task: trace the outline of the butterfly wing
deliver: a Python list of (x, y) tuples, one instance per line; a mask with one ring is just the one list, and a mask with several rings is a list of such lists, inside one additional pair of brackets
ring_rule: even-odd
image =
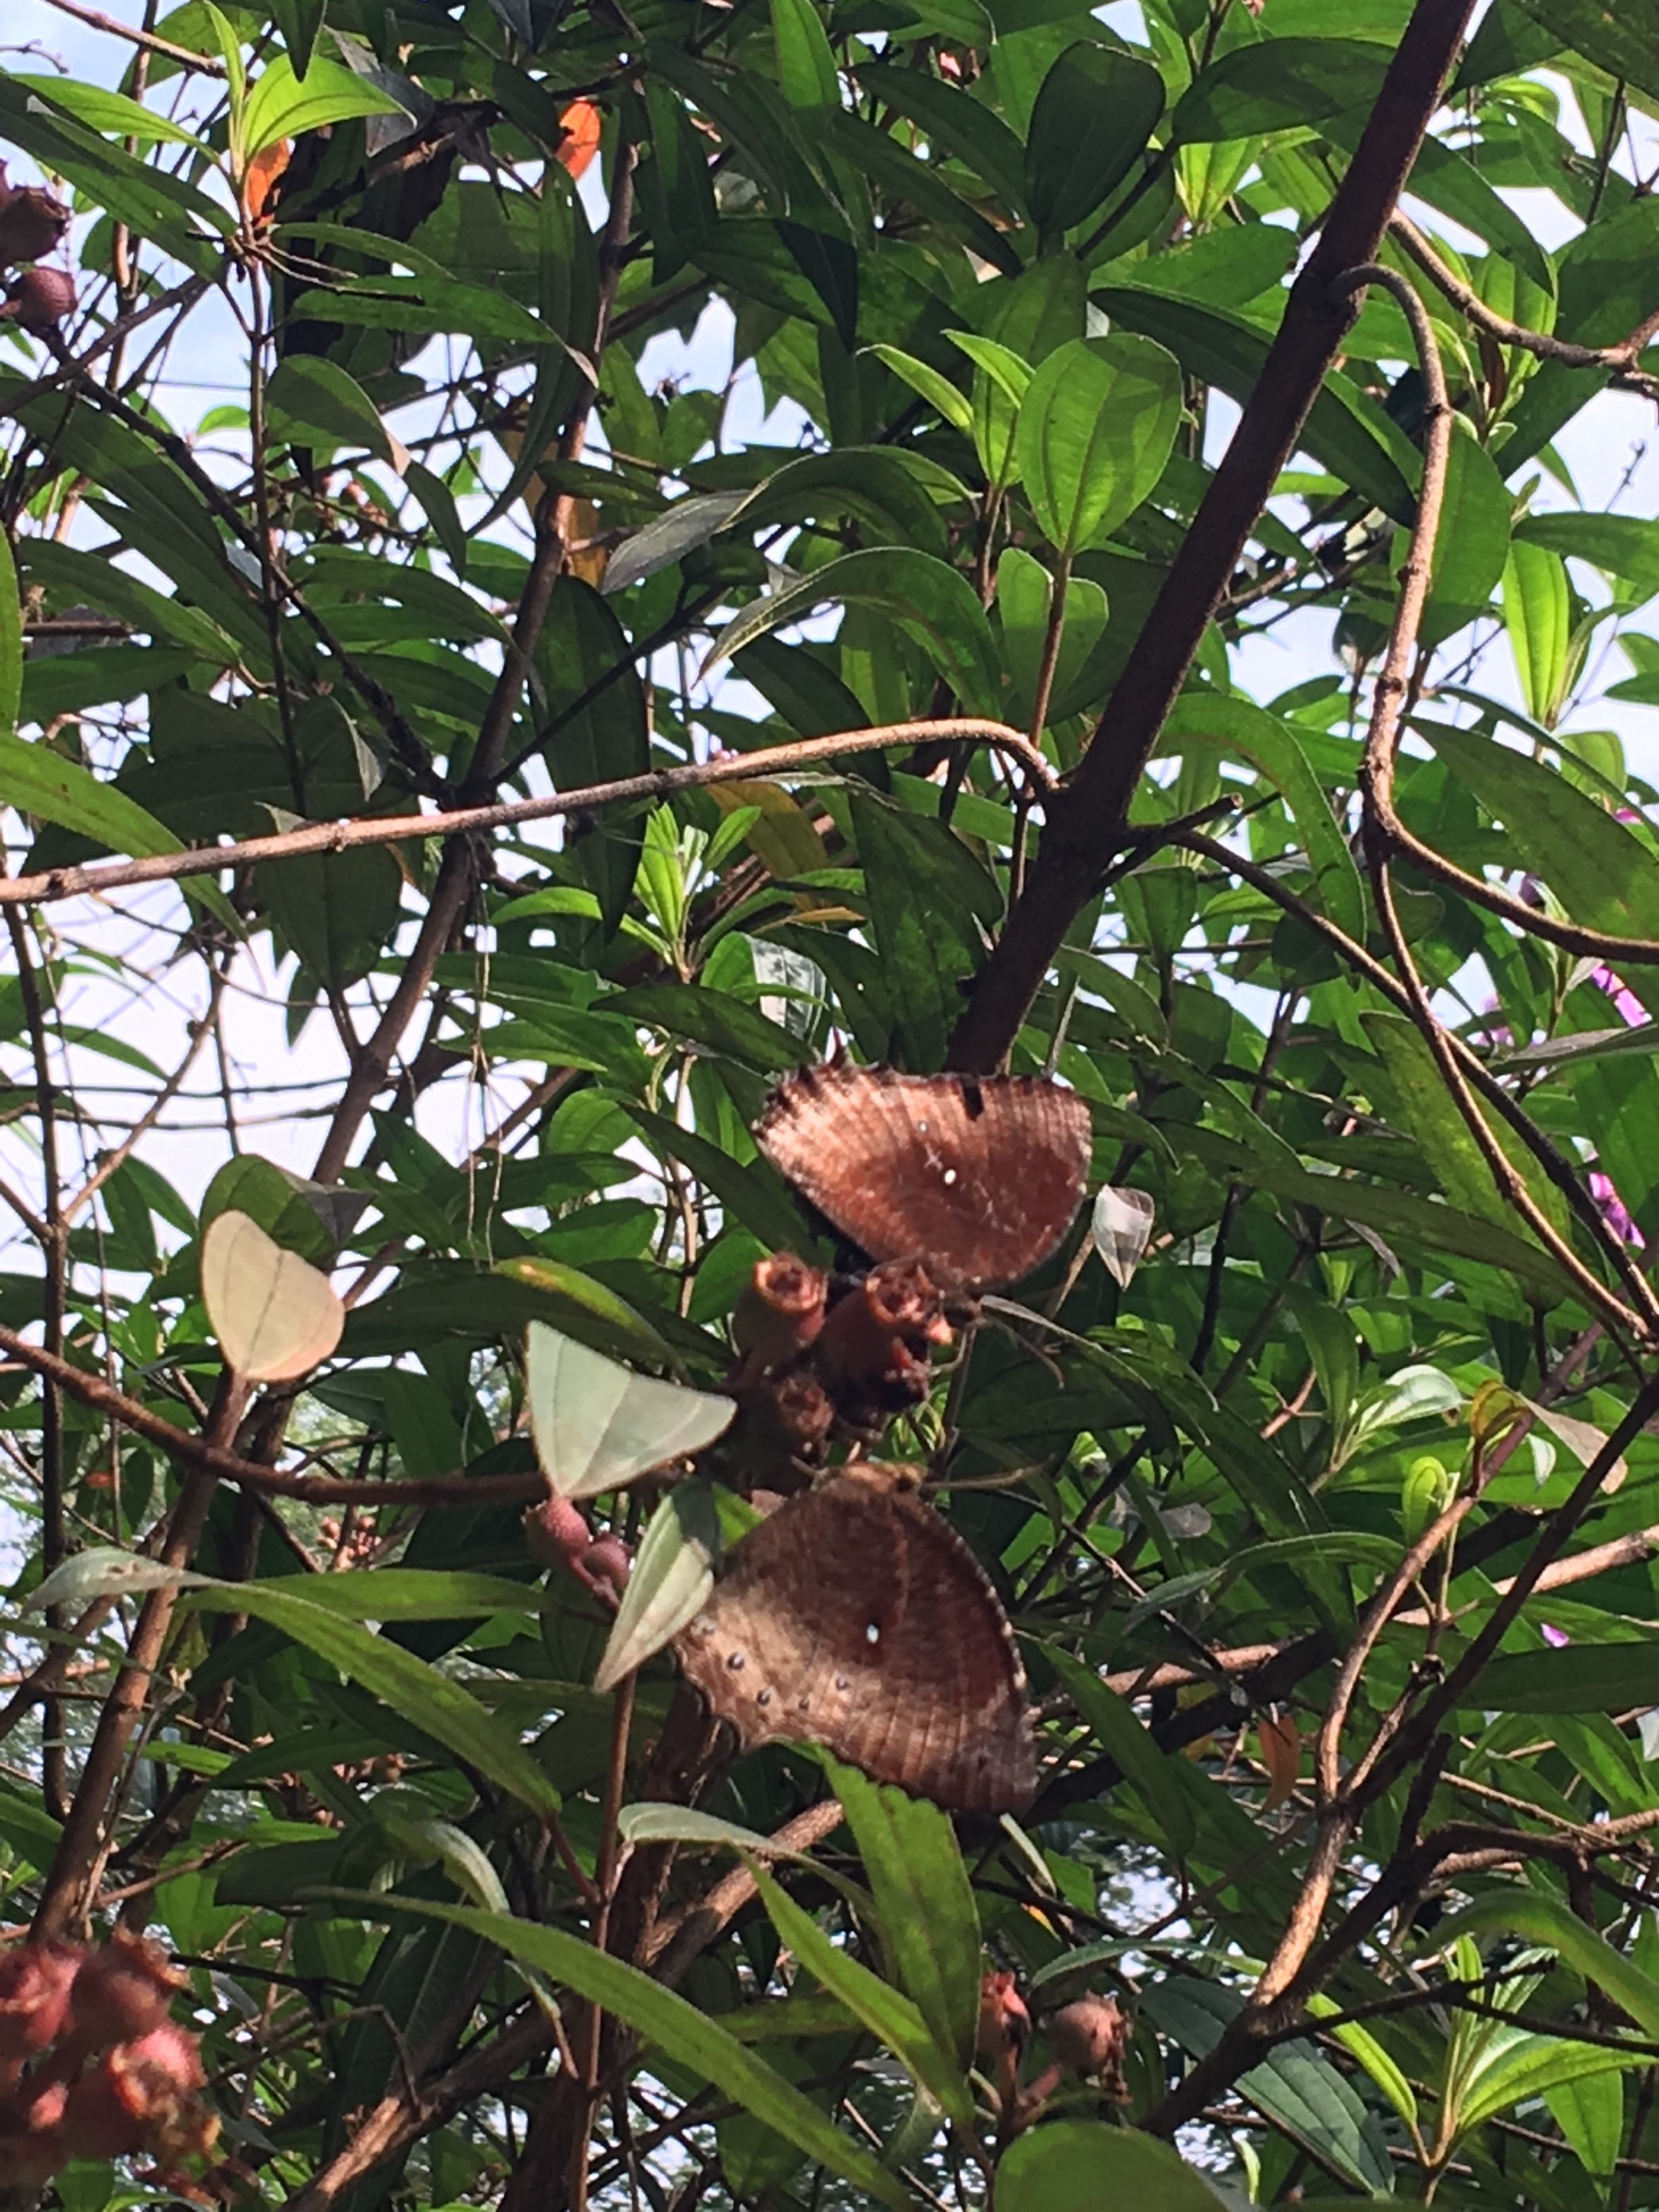
[(578, 1499), (625, 1485), (644, 1473), (704, 1448), (723, 1432), (736, 1414), (735, 1401), (641, 1376), (541, 1322), (531, 1323), (526, 1340), (526, 1378), (532, 1429), (540, 1466), (556, 1495)]
[(345, 1309), (324, 1273), (270, 1237), (249, 1215), (230, 1209), (216, 1215), (202, 1237), (201, 1278), (204, 1299), (222, 1352), (230, 1367), (247, 1382), (277, 1382), (295, 1379), (329, 1356), (337, 1346), (344, 1325)]
[(1089, 1169), (1091, 1127), (1087, 1105), (1078, 1093), (1032, 1077), (916, 1076), (842, 1061), (799, 1071), (777, 1085), (755, 1129), (757, 1142), (766, 1157), (833, 1224), (878, 1261), (920, 1256), (971, 1290), (1016, 1281), (1033, 1270), (1058, 1244), (1082, 1199)]
[(933, 1510), (907, 1492), (877, 1492), (868, 1484), (842, 1474), (788, 1500), (742, 1541), (704, 1611), (678, 1640), (684, 1670), (747, 1748), (774, 1740), (820, 1742), (845, 1762), (954, 1810), (996, 1811), (1024, 1808), (1035, 1792), (1035, 1765), (1024, 1675), (1000, 1600), (971, 1553)]

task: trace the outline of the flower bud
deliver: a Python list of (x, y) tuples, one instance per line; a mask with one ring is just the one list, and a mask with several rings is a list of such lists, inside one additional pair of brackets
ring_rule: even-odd
[(74, 311), (77, 298), (74, 279), (64, 270), (39, 264), (24, 270), (7, 289), (4, 304), (0, 306), (0, 319), (14, 319), (21, 329), (38, 335), (54, 329)]
[(815, 1340), (823, 1322), (827, 1282), (824, 1273), (787, 1252), (777, 1252), (756, 1262), (750, 1281), (742, 1292), (733, 1316), (733, 1336), (749, 1371), (756, 1374), (784, 1365)]
[(4, 165), (0, 163), (0, 268), (38, 261), (56, 250), (70, 221), (70, 210), (50, 191), (40, 186), (12, 187), (6, 179)]
[(580, 1565), (584, 1580), (604, 1579), (619, 1595), (625, 1586), (631, 1571), (631, 1558), (626, 1544), (613, 1532), (598, 1538), (582, 1555)]
[(188, 1985), (188, 1975), (169, 1965), (160, 1946), (118, 1928), (109, 1942), (82, 1960), (72, 1986), (70, 2003), (74, 2039), (89, 2054), (113, 2044), (134, 2042), (161, 2025), (167, 2017), (173, 1998)]
[(921, 1401), (931, 1382), (927, 1355), (931, 1344), (950, 1342), (951, 1331), (938, 1291), (920, 1261), (888, 1262), (870, 1271), (857, 1285), (830, 1309), (817, 1348), (817, 1363), (841, 1416), (855, 1428), (879, 1425), (880, 1418)]
[(1057, 2060), (1075, 2072), (1099, 2081), (1103, 2089), (1120, 2099), (1127, 2094), (1122, 2075), (1122, 2062), (1128, 2035), (1128, 2021), (1114, 2000), (1091, 1994), (1063, 2008), (1049, 2023), (1050, 2037)]
[(1016, 1977), (1010, 1972), (991, 1972), (981, 1977), (976, 2049), (982, 2058), (993, 2061), (1009, 2052), (1017, 2056), (1029, 2039), (1031, 2025), (1028, 2008), (1017, 1987)]
[(537, 1565), (548, 1568), (568, 1568), (594, 1541), (589, 1525), (579, 1508), (568, 1499), (551, 1495), (536, 1505), (526, 1509), (522, 1520), (527, 1547)]
[(58, 1942), (40, 1943), (24, 1941), (0, 1952), (0, 2065), (20, 2063), (55, 2042), (69, 2014), (71, 1990), (83, 1954), (77, 1946)]

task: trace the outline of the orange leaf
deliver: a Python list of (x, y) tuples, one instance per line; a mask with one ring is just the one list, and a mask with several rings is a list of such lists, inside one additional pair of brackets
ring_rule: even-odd
[(576, 100), (562, 113), (560, 119), (565, 135), (554, 156), (574, 180), (581, 177), (599, 149), (602, 120), (599, 110), (587, 100)]
[(283, 138), (264, 148), (250, 161), (241, 179), (240, 194), (243, 212), (252, 224), (269, 220), (268, 207), (274, 187), (288, 167), (291, 152), (291, 141)]
[(1287, 1801), (1297, 1785), (1300, 1760), (1300, 1738), (1293, 1719), (1287, 1715), (1278, 1717), (1262, 1717), (1258, 1726), (1261, 1760), (1267, 1772), (1269, 1786), (1263, 1809), (1271, 1811)]

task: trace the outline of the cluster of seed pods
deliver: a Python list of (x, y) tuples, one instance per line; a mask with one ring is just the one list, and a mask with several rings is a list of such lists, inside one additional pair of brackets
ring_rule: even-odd
[(939, 1291), (921, 1260), (888, 1261), (844, 1285), (789, 1253), (780, 1251), (757, 1262), (733, 1317), (739, 1364), (726, 1386), (738, 1401), (742, 1414), (730, 1446), (750, 1484), (784, 1493), (801, 1486), (835, 1434), (864, 1446), (878, 1437), (890, 1418), (920, 1403), (929, 1392), (931, 1350), (951, 1344), (953, 1334)]
[(45, 258), (57, 250), (70, 222), (70, 210), (43, 186), (14, 186), (8, 182), (4, 164), (0, 162), (0, 271), (17, 270), (0, 302), (0, 319), (14, 320), (21, 328), (37, 335), (57, 328), (76, 306), (75, 282), (67, 270), (46, 265)]
[(206, 2080), (193, 2033), (168, 2018), (173, 2002), (188, 1982), (153, 1942), (120, 1930), (96, 1948), (60, 1941), (21, 1941), (0, 1950), (0, 2189), (18, 2191), (42, 2188), (71, 2160), (148, 2155), (162, 2185), (189, 2188), (183, 2167), (211, 2152), (219, 2123), (199, 2094)]

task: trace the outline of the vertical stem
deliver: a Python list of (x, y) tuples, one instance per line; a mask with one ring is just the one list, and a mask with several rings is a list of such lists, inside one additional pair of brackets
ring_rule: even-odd
[[(6, 924), (15, 959), (33, 1066), (43, 1182), (43, 1316), (45, 1347), (55, 1356), (62, 1356), (67, 1267), (67, 1235), (57, 1135), (56, 1091), (51, 1071), (45, 1007), (23, 917), (16, 908), (6, 908)], [(56, 1383), (42, 1376), (40, 1472), (43, 1574), (50, 1574), (64, 1558), (66, 1544), (61, 1395)], [(42, 1784), (46, 1804), (55, 1818), (63, 1819), (67, 1809), (64, 1708), (60, 1699), (43, 1700)], [(62, 1607), (48, 1607), (45, 1618), (49, 1632), (66, 1625)]]
[[(88, 1890), (108, 1845), (111, 1812), (126, 1748), (146, 1705), (155, 1670), (170, 1627), (179, 1590), (175, 1585), (152, 1590), (145, 1600), (122, 1668), (104, 1705), (44, 1888), (32, 1932), (40, 1939), (59, 1937), (85, 1919), (91, 1905)], [(202, 1531), (218, 1478), (210, 1473), (194, 1468), (185, 1474), (158, 1556), (164, 1565), (182, 1566), (189, 1560)], [(248, 1392), (240, 1379), (225, 1369), (204, 1434), (206, 1443), (229, 1447)]]

